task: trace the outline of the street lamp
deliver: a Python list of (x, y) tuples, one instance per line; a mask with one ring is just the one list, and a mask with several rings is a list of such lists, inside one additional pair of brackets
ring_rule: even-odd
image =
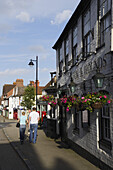
[(35, 62), (36, 62), (36, 112), (37, 110), (37, 101), (38, 103), (37, 94), (38, 88), (37, 84), (38, 78), (38, 56), (36, 56), (36, 60), (34, 60), (31, 59), (28, 65), (30, 66), (34, 66), (33, 60)]

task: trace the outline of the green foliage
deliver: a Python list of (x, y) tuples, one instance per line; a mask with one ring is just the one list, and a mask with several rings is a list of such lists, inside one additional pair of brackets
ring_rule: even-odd
[(29, 86), (25, 88), (25, 90), (22, 103), (21, 102), (21, 106), (23, 106), (27, 108), (28, 109), (32, 109), (30, 108), (34, 105), (35, 97), (35, 88), (30, 86)]

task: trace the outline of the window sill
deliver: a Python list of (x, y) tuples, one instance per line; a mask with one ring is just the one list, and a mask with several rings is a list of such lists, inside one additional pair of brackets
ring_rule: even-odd
[(102, 44), (98, 47), (96, 49), (97, 53), (101, 48), (105, 47), (105, 43)]
[(103, 139), (102, 138), (99, 142), (99, 146), (100, 148), (108, 153), (110, 153), (112, 149), (112, 146), (111, 142)]

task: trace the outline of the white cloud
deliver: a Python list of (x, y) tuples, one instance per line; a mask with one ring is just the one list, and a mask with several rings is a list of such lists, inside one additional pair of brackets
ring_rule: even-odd
[(0, 0), (0, 18), (3, 19), (5, 19), (2, 17), (10, 18), (8, 17), (13, 18), (23, 11), (27, 11), (26, 12), (31, 15), (29, 16), (42, 17), (47, 17), (53, 15), (54, 15), (59, 12), (57, 11), (62, 11), (64, 8), (64, 3), (65, 5), (65, 9), (71, 9), (77, 6), (77, 4), (81, 1), (79, 0), (68, 0), (70, 1), (62, 0), (63, 1), (59, 0), (55, 1), (56, 0), (31, 0), (33, 1), (29, 0)]
[(20, 14), (16, 16), (16, 18), (23, 22), (27, 23), (31, 22), (30, 23), (34, 22), (34, 18), (31, 18), (29, 14), (26, 12), (21, 12)]
[(72, 12), (69, 10), (65, 10), (62, 12), (57, 14), (54, 20), (51, 20), (51, 24), (56, 24), (56, 25), (60, 24), (70, 18)]
[(49, 68), (45, 67), (39, 70), (42, 72), (46, 72), (44, 73), (49, 72), (55, 71), (52, 69), (54, 68)]
[(40, 45), (33, 45), (35, 46), (31, 46), (30, 45), (29, 50), (37, 53), (37, 52), (40, 53), (45, 53), (46, 51), (44, 47)]
[(46, 49), (41, 45), (36, 45), (32, 46), (28, 46), (30, 47), (28, 48), (31, 52), (36, 54), (37, 55), (38, 54), (40, 59), (45, 60), (47, 58), (48, 54), (49, 53), (47, 49)]
[(0, 74), (0, 76), (7, 76), (16, 75), (20, 75), (24, 73), (25, 74), (27, 74), (31, 71), (28, 69), (21, 68), (19, 69), (11, 69), (13, 70), (9, 69), (4, 70), (6, 71), (1, 71)]

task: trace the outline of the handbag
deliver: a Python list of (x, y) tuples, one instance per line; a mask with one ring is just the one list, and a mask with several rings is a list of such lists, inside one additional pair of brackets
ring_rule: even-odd
[(16, 127), (19, 128), (20, 127), (20, 123), (18, 122), (17, 121)]

